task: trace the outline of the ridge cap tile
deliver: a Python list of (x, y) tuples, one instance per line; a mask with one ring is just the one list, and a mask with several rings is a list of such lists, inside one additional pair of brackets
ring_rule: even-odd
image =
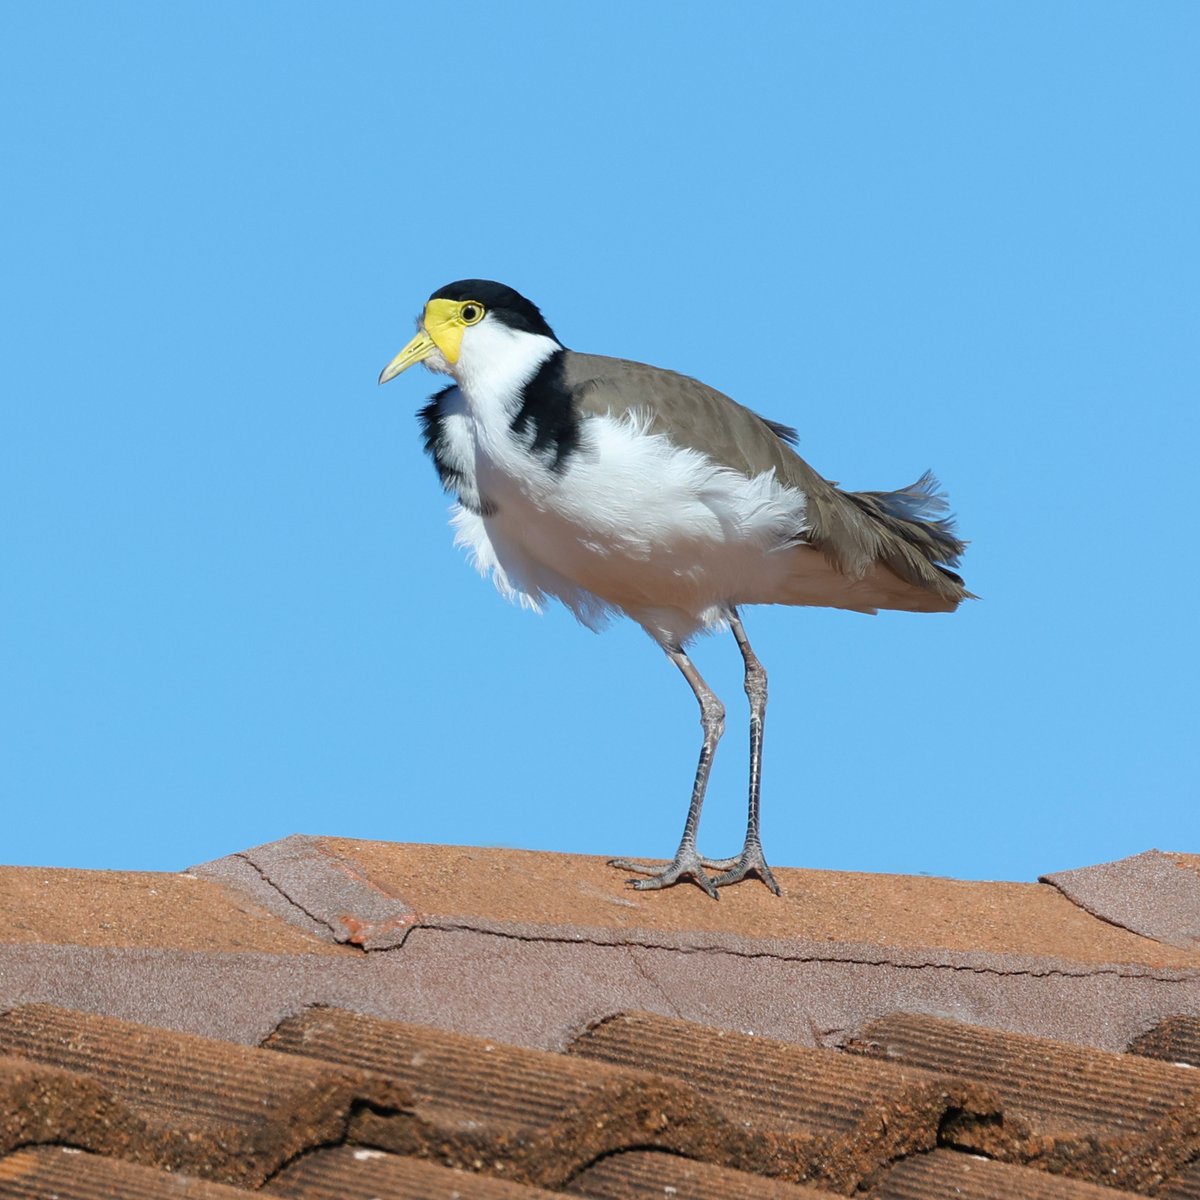
[(256, 1187), (285, 1162), (314, 1145), (341, 1140), (359, 1112), (377, 1109), (401, 1121), (411, 1098), (383, 1075), (311, 1058), (295, 1059), (253, 1047), (44, 1004), (28, 1004), (0, 1014), (0, 1053), (40, 1066), (57, 1068), (100, 1092), (95, 1113), (79, 1113), (67, 1140), (83, 1148), (151, 1166)]
[(1076, 905), (1102, 920), (1145, 937), (1186, 950), (1200, 949), (1200, 861), (1200, 857), (1152, 850), (1111, 862), (1047, 874), (1040, 880), (1055, 887)]
[(966, 1151), (1135, 1192), (1156, 1190), (1200, 1154), (1200, 1075), (1192, 1068), (1030, 1035), (981, 1027), (921, 1013), (897, 1013), (872, 1021), (844, 1044), (847, 1052), (961, 1074), (994, 1089), (1003, 1104), (1004, 1120), (996, 1125), (949, 1122), (943, 1132), (944, 1143)]
[(372, 880), (351, 858), (338, 853), (326, 838), (295, 833), (283, 839), (260, 845), (189, 869), (190, 873), (251, 892), (255, 899), (279, 917), (337, 943), (354, 945), (368, 951), (391, 949), (402, 944), (417, 916), (403, 901)]
[[(804, 947), (804, 952), (871, 949), (885, 961), (935, 957), (954, 963), (965, 956), (974, 964), (1042, 961), (1086, 965), (1129, 963), (1153, 969), (1200, 968), (1200, 945), (1179, 948), (1115, 925), (1083, 910), (1049, 883), (961, 880), (942, 877), (782, 868), (783, 898), (753, 889), (727, 891), (720, 906), (694, 890), (647, 893), (631, 891), (603, 857), (505, 848), (426, 845), (323, 836), (303, 839), (408, 910), (396, 916), (396, 944), (402, 944), (410, 927), (504, 929), (518, 936), (586, 940), (597, 930), (614, 939), (682, 949), (728, 945), (748, 953), (766, 943)], [(247, 853), (258, 855), (295, 842), (291, 838)]]
[(638, 1063), (696, 1089), (739, 1136), (725, 1165), (838, 1190), (862, 1189), (891, 1161), (936, 1146), (942, 1126), (953, 1116), (963, 1126), (1000, 1120), (999, 1102), (991, 1090), (949, 1073), (910, 1068), (893, 1071), (859, 1071), (853, 1058), (836, 1050), (808, 1047), (654, 1014), (619, 1013), (592, 1024), (572, 1042), (568, 1052), (614, 1064)]
[[(910, 966), (934, 964), (999, 970), (1128, 967), (1200, 971), (1200, 935), (1194, 927), (1200, 907), (1200, 859), (1152, 851), (1125, 862), (1149, 859), (1190, 898), (1190, 936), (1090, 912), (1062, 889), (1069, 872), (1033, 883), (781, 868), (786, 885), (783, 900), (750, 889), (728, 893), (721, 907), (701, 895), (631, 893), (603, 857), (497, 848), (410, 844), (295, 834), (172, 874), (27, 868), (0, 868), (0, 907), (34, 905), (33, 918), (9, 923), (8, 943), (176, 948), (189, 951), (338, 955), (399, 949), (414, 928), (475, 929), (532, 939), (634, 943), (679, 950), (728, 948), (735, 953), (844, 957)], [(72, 931), (56, 894), (73, 888), (74, 907), (88, 914), (86, 932)], [(35, 885), (48, 873), (59, 882), (46, 897)]]
[(0, 866), (0, 912), (6, 915), (0, 926), (0, 945), (116, 949), (150, 948), (194, 953), (340, 955), (348, 951), (276, 917), (246, 889), (184, 872), (153, 872)]

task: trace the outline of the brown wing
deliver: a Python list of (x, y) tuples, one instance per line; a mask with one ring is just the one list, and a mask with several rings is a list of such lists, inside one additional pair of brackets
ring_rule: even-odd
[(699, 451), (724, 465), (752, 477), (773, 469), (782, 480), (807, 492), (825, 483), (779, 436), (772, 424), (725, 395), (692, 378), (667, 370), (625, 360), (567, 352), (565, 359), (565, 381), (576, 400), (582, 415), (594, 416), (608, 414), (619, 417), (631, 412), (645, 413), (653, 419), (652, 431), (666, 436), (676, 444)]
[(563, 378), (583, 416), (646, 414), (651, 420), (650, 430), (750, 477), (772, 470), (781, 483), (806, 493), (809, 526), (802, 536), (843, 573), (857, 579), (880, 563), (911, 584), (934, 592), (953, 605), (970, 594), (949, 568), (966, 546), (953, 535), (951, 521), (939, 515), (946, 507), (930, 474), (898, 492), (847, 493), (818, 474), (785, 441), (792, 430), (769, 421), (725, 395), (692, 378), (641, 363), (567, 351)]

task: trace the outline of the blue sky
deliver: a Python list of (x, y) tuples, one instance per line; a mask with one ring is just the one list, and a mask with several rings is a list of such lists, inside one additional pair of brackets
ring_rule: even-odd
[[(1146, 850), (1197, 848), (1195, 551), (1198, 366), (1200, 11), (1193, 3), (801, 4), (481, 4), (11, 4), (0, 18), (0, 154), (5, 174), (0, 260), (4, 379), (0, 415), (0, 862), (171, 870), (294, 832), (669, 857), (681, 830), (700, 733), (694, 699), (665, 657), (628, 622), (597, 638), (559, 610), (537, 618), (507, 605), (456, 552), (413, 414), (438, 381), (418, 370), (375, 387), (429, 292), (460, 276), (496, 277), (535, 299), (568, 346), (680, 369), (801, 430), (801, 451), (818, 470), (852, 488), (901, 487), (932, 466), (949, 491), (970, 548), (964, 573), (982, 600), (946, 617), (753, 608), (746, 626), (770, 677), (763, 834), (773, 865), (1018, 879)], [(724, 636), (699, 643), (694, 656), (731, 713), (702, 827), (702, 849), (731, 854), (743, 832), (746, 732), (737, 647)]]

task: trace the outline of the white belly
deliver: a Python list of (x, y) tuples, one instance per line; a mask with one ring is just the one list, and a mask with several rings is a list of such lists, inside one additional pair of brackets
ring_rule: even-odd
[(602, 417), (586, 420), (579, 447), (557, 474), (514, 441), (506, 429), (494, 439), (478, 428), (473, 431), (475, 480), (488, 517), (458, 509), (454, 518), (459, 542), (469, 547), (480, 570), (491, 575), (501, 592), (536, 609), (548, 596), (560, 599), (586, 624), (598, 627), (614, 609), (627, 613), (663, 641), (682, 641), (700, 629), (720, 624), (732, 604), (766, 601), (778, 595), (794, 568), (791, 552), (805, 525), (805, 496), (778, 484), (770, 473), (751, 480), (648, 432), (634, 420)]

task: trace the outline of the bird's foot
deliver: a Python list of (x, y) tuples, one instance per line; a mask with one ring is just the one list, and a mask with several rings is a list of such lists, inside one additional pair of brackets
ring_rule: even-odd
[(720, 873), (710, 879), (714, 887), (723, 887), (746, 879), (749, 875), (754, 874), (777, 896), (782, 895), (781, 890), (765, 859), (760, 845), (748, 844), (739, 856), (720, 860), (700, 859), (703, 866)]
[(713, 882), (704, 870), (704, 865), (695, 851), (681, 849), (670, 863), (665, 866), (625, 859), (610, 860), (609, 865), (618, 869), (636, 872), (647, 877), (628, 881), (636, 890), (658, 890), (672, 886), (685, 879), (690, 879), (706, 892), (712, 899), (720, 899)]

